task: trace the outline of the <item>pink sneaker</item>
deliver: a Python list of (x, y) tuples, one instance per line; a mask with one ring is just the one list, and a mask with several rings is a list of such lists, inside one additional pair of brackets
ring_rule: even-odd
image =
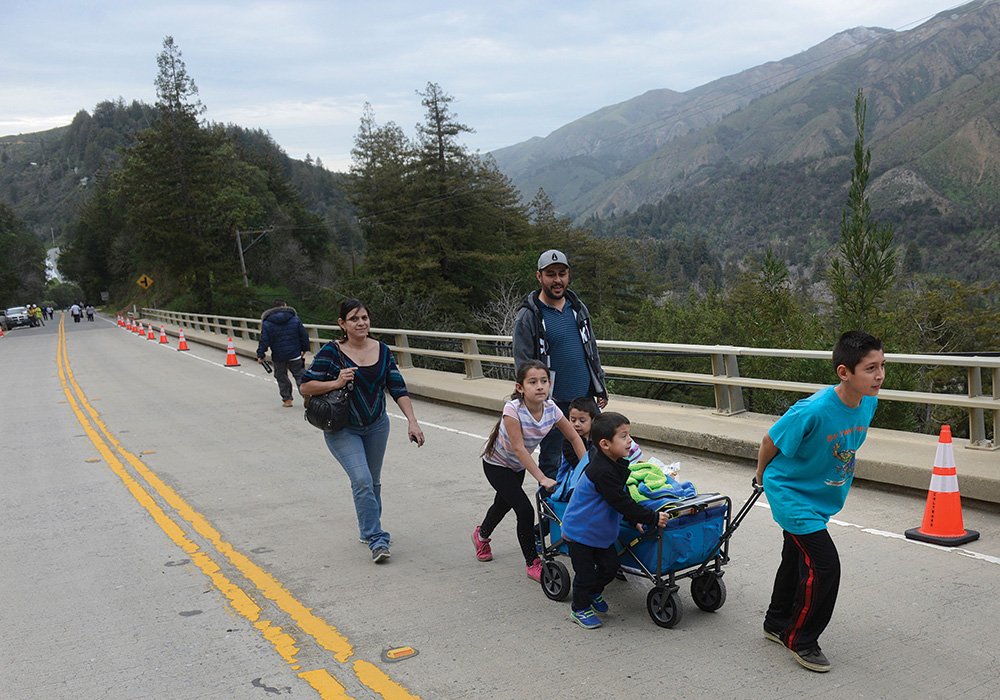
[(536, 581), (540, 581), (542, 573), (542, 566), (540, 558), (536, 558), (531, 565), (526, 566), (526, 572), (528, 577)]
[(472, 534), (472, 540), (476, 548), (476, 555), (478, 560), (483, 561), (490, 561), (493, 559), (490, 544), (491, 539), (480, 539), (479, 534), (480, 527), (478, 525)]

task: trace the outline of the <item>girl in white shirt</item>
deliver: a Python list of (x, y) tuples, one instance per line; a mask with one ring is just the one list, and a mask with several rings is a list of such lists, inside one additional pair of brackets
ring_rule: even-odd
[(549, 431), (556, 427), (571, 443), (579, 459), (585, 454), (583, 442), (561, 411), (549, 397), (550, 381), (548, 368), (538, 360), (527, 360), (518, 368), (514, 391), (482, 452), (483, 468), (488, 481), (496, 492), (495, 499), (480, 526), (476, 527), (472, 535), (479, 561), (491, 561), (490, 535), (509, 511), (514, 510), (517, 521), (517, 536), (525, 561), (528, 577), (538, 581), (541, 576), (541, 563), (535, 548), (534, 525), (534, 509), (523, 489), (525, 471), (529, 473), (549, 492), (556, 487), (556, 481), (545, 476), (530, 455)]

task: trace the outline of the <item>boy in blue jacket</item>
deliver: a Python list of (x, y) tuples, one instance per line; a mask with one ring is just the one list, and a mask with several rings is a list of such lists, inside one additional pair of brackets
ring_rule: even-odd
[(648, 509), (633, 500), (624, 489), (630, 472), (627, 458), (632, 445), (629, 420), (621, 413), (607, 412), (594, 417), (591, 429), (592, 448), (589, 453), (590, 462), (575, 487), (562, 519), (562, 536), (567, 541), (574, 570), (572, 609), (571, 619), (586, 629), (600, 628), (602, 622), (595, 614), (608, 612), (608, 606), (602, 595), (605, 586), (614, 579), (619, 566), (615, 543), (623, 516), (643, 531), (643, 525), (664, 526), (668, 520), (667, 515)]

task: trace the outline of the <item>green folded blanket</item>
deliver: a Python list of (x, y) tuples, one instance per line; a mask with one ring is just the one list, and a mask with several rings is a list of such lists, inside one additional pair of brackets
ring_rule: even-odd
[(639, 485), (644, 484), (649, 492), (654, 492), (666, 487), (668, 480), (661, 468), (651, 463), (637, 463), (629, 465), (630, 475), (626, 482), (626, 487), (633, 499), (638, 502), (648, 499), (650, 497), (640, 492)]

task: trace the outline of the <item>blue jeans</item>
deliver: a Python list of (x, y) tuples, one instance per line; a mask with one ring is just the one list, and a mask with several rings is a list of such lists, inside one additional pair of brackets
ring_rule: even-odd
[(388, 415), (384, 413), (373, 424), (363, 427), (348, 426), (337, 432), (324, 432), (327, 447), (344, 469), (351, 481), (352, 493), (359, 526), (360, 538), (367, 540), (371, 550), (389, 545), (390, 535), (381, 528), (380, 519), (382, 510), (380, 477), (390, 428)]

